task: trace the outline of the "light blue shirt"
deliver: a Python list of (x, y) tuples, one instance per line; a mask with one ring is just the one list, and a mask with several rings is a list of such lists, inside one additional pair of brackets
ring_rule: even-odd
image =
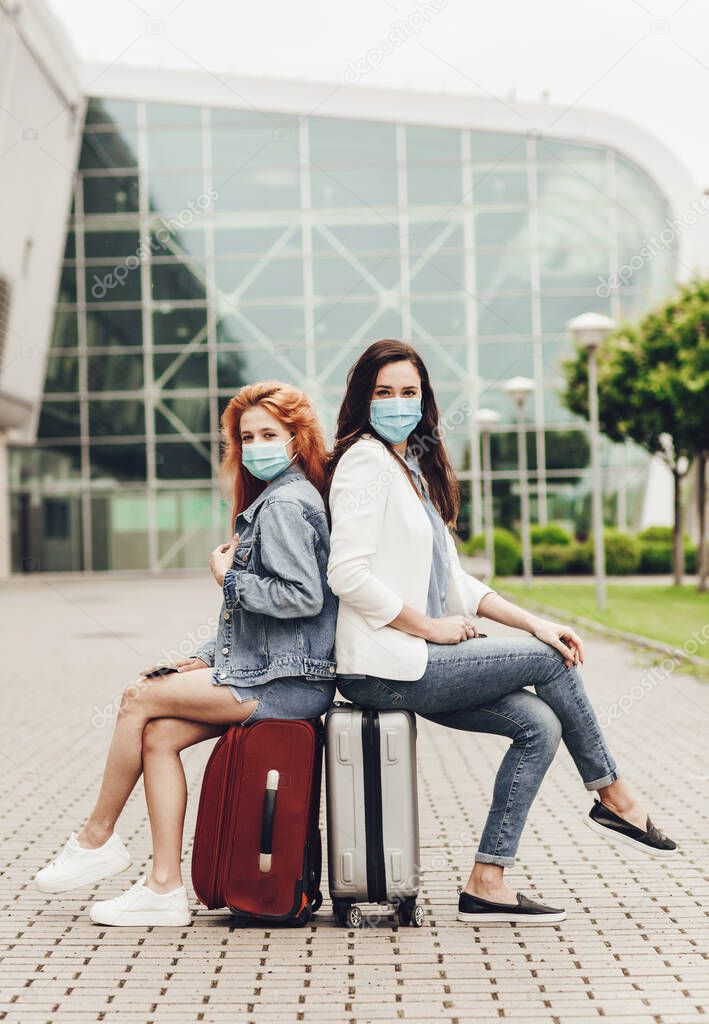
[(423, 496), (423, 504), (430, 521), (433, 535), (431, 571), (427, 598), (426, 615), (432, 618), (446, 616), (445, 601), (448, 584), (448, 557), (446, 533), (447, 528), (422, 481), (420, 466), (416, 457), (410, 448), (406, 449), (405, 462), (411, 471), (418, 489)]

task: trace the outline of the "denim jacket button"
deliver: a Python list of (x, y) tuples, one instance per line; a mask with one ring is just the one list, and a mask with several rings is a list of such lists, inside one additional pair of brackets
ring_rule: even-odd
[(223, 655), (227, 655), (229, 652), (229, 648), (225, 646), (226, 647), (223, 647), (221, 652)]
[(329, 666), (328, 670), (332, 675), (335, 671), (335, 667), (333, 666)]
[(219, 678), (221, 679), (225, 679), (226, 677), (226, 672), (220, 672), (219, 674)]
[(227, 622), (230, 618), (230, 614), (229, 612), (225, 612), (223, 617)]

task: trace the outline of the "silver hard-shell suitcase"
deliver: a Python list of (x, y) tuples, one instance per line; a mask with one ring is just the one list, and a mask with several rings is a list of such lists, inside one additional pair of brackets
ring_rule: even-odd
[(329, 885), (335, 916), (339, 923), (359, 927), (363, 918), (357, 902), (393, 904), (401, 924), (423, 925), (423, 908), (417, 905), (420, 863), (416, 757), (416, 724), (414, 714), (406, 710), (371, 711), (350, 703), (335, 702), (325, 718), (326, 794)]

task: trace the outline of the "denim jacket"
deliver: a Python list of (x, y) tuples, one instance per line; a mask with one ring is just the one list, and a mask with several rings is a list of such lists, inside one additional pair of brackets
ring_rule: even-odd
[(326, 573), (330, 547), (329, 529), (322, 497), (297, 464), (293, 464), (273, 479), (255, 500), (237, 516), (235, 532), (240, 536), (232, 567), (224, 574), (223, 599), (217, 634), (194, 653), (214, 669), (214, 683), (237, 682), (240, 687), (260, 684), (283, 676), (301, 675), (307, 678), (334, 680), (336, 668), (333, 653), (338, 603), (327, 583)]

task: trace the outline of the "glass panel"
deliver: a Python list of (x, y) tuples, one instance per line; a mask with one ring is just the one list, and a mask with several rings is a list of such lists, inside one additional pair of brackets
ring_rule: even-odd
[(572, 318), (585, 312), (598, 312), (610, 316), (610, 304), (608, 299), (600, 299), (591, 291), (585, 294), (557, 296), (541, 295), (541, 313), (542, 331), (546, 333), (561, 332), (566, 333), (566, 324)]
[(60, 276), (58, 302), (65, 304), (75, 303), (77, 299), (76, 270), (74, 266), (63, 266), (60, 272)]
[(89, 404), (89, 429), (91, 434), (95, 436), (108, 436), (145, 435), (145, 419), (143, 402), (138, 399), (123, 400), (103, 399), (93, 399)]
[(138, 131), (117, 131), (84, 133), (79, 163), (80, 169), (120, 169), (138, 167)]
[(487, 211), (475, 213), (475, 235), (476, 247), (509, 245), (529, 248), (530, 243), (529, 226), (529, 210), (524, 209), (512, 211)]
[(434, 293), (449, 292), (459, 295), (461, 291), (465, 291), (465, 275), (464, 256), (460, 254), (442, 254), (438, 252), (434, 252), (425, 259), (419, 259), (412, 253), (411, 290), (418, 293), (430, 292)]
[(202, 133), (200, 125), (194, 128), (181, 128), (148, 131), (148, 164), (151, 170), (168, 170), (172, 168), (202, 168)]
[(38, 428), (38, 438), (65, 437), (74, 437), (80, 435), (79, 401), (49, 401), (45, 400), (42, 404)]
[(91, 310), (86, 313), (87, 321), (88, 343), (89, 348), (99, 348), (111, 346), (134, 347), (142, 347), (142, 323), (140, 310)]
[(138, 443), (106, 444), (92, 444), (89, 451), (90, 455), (90, 470), (92, 479), (105, 481), (122, 482), (145, 480), (146, 476), (146, 448), (144, 442)]
[(247, 373), (247, 361), (242, 353), (235, 351), (219, 351), (217, 355), (218, 388), (231, 388), (235, 391), (248, 382)]
[(455, 163), (461, 159), (461, 132), (456, 129), (424, 126), (407, 126), (406, 131), (406, 144), (407, 162), (412, 163), (448, 162)]
[(315, 257), (313, 264), (314, 291), (318, 296), (349, 297), (363, 295), (373, 298), (379, 284), (386, 289), (398, 287), (400, 279), (400, 255), (397, 251), (393, 256), (367, 257), (359, 256), (352, 261), (335, 257), (327, 259)]
[(497, 380), (506, 379), (516, 376), (534, 377), (533, 354), (533, 346), (523, 341), (509, 341), (492, 344), (480, 344), (478, 355), (478, 368), (480, 376), (488, 380)]
[(204, 276), (200, 267), (190, 265), (187, 261), (177, 261), (169, 264), (151, 264), (152, 289), (153, 297), (157, 300), (163, 299), (190, 300), (204, 300), (206, 292)]
[(531, 278), (532, 256), (530, 250), (510, 243), (505, 249), (489, 249), (477, 252), (476, 261), (476, 270), (477, 288), (483, 299), (489, 294), (499, 291), (529, 291), (532, 285)]
[(132, 391), (141, 389), (143, 385), (143, 354), (113, 354), (111, 355), (91, 355), (88, 359), (88, 388), (89, 392), (110, 391)]
[(69, 311), (57, 310), (54, 319), (51, 346), (53, 348), (76, 348), (78, 345), (78, 330), (77, 315), (76, 311)]
[(547, 288), (583, 289), (598, 287), (599, 279), (606, 281), (608, 274), (610, 258), (608, 246), (596, 246), (590, 245), (584, 248), (566, 246), (562, 243), (551, 249), (542, 249), (539, 254), (542, 287)]
[(56, 486), (63, 480), (72, 481), (81, 477), (81, 449), (79, 444), (59, 446), (39, 446), (32, 448), (18, 447), (9, 449), (9, 482), (11, 487), (19, 487), (29, 484), (41, 486), (44, 482)]
[(472, 157), (473, 161), (494, 160), (525, 161), (526, 157), (526, 136), (503, 132), (492, 132), (472, 131), (471, 135)]
[(517, 333), (526, 334), (531, 333), (532, 326), (531, 319), (531, 296), (527, 295), (519, 297), (491, 296), (486, 295), (484, 302), (478, 305), (478, 332), (481, 337), (490, 336), (513, 335)]
[(102, 258), (107, 259), (137, 254), (140, 246), (140, 235), (137, 227), (126, 230), (107, 230), (103, 228), (99, 230), (91, 230), (90, 226), (85, 233), (84, 239), (85, 257), (90, 258)]
[(86, 115), (86, 124), (90, 126), (97, 125), (106, 125), (116, 127), (129, 128), (137, 126), (137, 104), (131, 101), (100, 98), (89, 98)]
[(208, 205), (203, 176), (201, 171), (193, 173), (186, 172), (158, 173), (151, 173), (148, 182), (148, 203), (151, 211), (181, 212), (185, 219), (189, 216), (198, 217), (203, 208), (202, 203)]
[(288, 210), (300, 208), (300, 197), (299, 174), (297, 166), (269, 166), (259, 167), (255, 160), (236, 171), (214, 171), (214, 186), (219, 196), (214, 202), (214, 208), (217, 212), (236, 210)]
[(149, 565), (148, 525), (148, 500), (146, 494), (114, 493), (92, 497), (92, 549), (94, 570), (111, 570), (146, 569)]
[(185, 359), (182, 353), (159, 354), (153, 356), (154, 375), (156, 386), (169, 389), (188, 388), (200, 388), (207, 389), (209, 385), (208, 370), (208, 359), (206, 353), (189, 354)]
[(34, 567), (46, 572), (61, 571), (79, 571), (83, 568), (81, 534), (82, 527), (81, 504), (79, 495), (45, 495), (38, 499), (25, 496), (19, 511), (20, 529), (27, 541), (29, 557), (37, 563)]
[(311, 166), (312, 205), (316, 208), (353, 208), (360, 209), (369, 207), (386, 206), (396, 207), (397, 201), (397, 176), (395, 167), (368, 166), (360, 164), (352, 167), (342, 166), (332, 169), (320, 169), (316, 166)]
[(149, 249), (154, 257), (172, 257), (185, 255), (193, 257), (195, 262), (203, 266), (205, 262), (205, 250), (206, 246), (203, 226), (197, 222), (183, 225), (178, 220), (159, 218), (154, 220), (151, 226), (149, 242)]
[(139, 181), (137, 176), (113, 176), (91, 177), (84, 174), (83, 183), (84, 213), (88, 214), (99, 213), (120, 213), (137, 212), (139, 208)]
[[(313, 234), (314, 251), (332, 253), (337, 251), (332, 238), (354, 253), (388, 254), (394, 251), (398, 252), (401, 245), (400, 231), (396, 224), (389, 224), (379, 217), (370, 223), (316, 225)], [(363, 214), (357, 221), (366, 221), (367, 214)], [(370, 213), (369, 218), (377, 216)]]
[[(208, 564), (209, 556), (215, 545), (214, 534), (214, 524), (218, 521), (221, 502), (209, 491), (160, 491), (157, 496), (158, 554), (162, 568), (203, 568)], [(226, 516), (221, 516), (221, 522), (226, 521)]]
[[(215, 282), (218, 289), (229, 295), (238, 290), (241, 298), (252, 299), (298, 297), (302, 296), (303, 286), (302, 260), (290, 259), (280, 260), (274, 259), (267, 262), (262, 260), (256, 266), (253, 261), (220, 261), (215, 264)], [(248, 277), (248, 285), (244, 283)]]
[(85, 274), (86, 302), (91, 303), (109, 302), (113, 303), (126, 302), (139, 302), (141, 298), (141, 285), (140, 262), (134, 255), (119, 263), (86, 266)]
[[(210, 460), (192, 445), (187, 443), (158, 443), (156, 447), (156, 472), (159, 479), (207, 479), (211, 477), (211, 469)], [(208, 442), (205, 446), (208, 451)]]
[(386, 162), (392, 164), (396, 162), (396, 138), (394, 125), (379, 122), (355, 121), (331, 118), (310, 117), (308, 121), (310, 137), (310, 158), (316, 164), (332, 164), (346, 167), (369, 162)]
[(207, 319), (206, 308), (187, 309), (166, 307), (153, 313), (154, 346), (187, 344), (192, 341), (206, 341)]
[(408, 202), (414, 205), (419, 204), (443, 205), (448, 208), (464, 200), (461, 166), (441, 166), (433, 164), (433, 166), (409, 167), (407, 173), (407, 190)]
[(169, 125), (190, 125), (197, 126), (201, 125), (202, 113), (201, 107), (197, 106), (166, 103), (146, 103), (146, 119), (148, 128)]
[(583, 469), (589, 465), (590, 459), (590, 452), (588, 436), (585, 432), (578, 430), (557, 431), (547, 431), (545, 435), (546, 463), (548, 470), (574, 469)]
[(423, 337), (422, 330), (435, 338), (452, 337), (459, 337), (466, 334), (466, 316), (464, 301), (451, 299), (442, 301), (434, 301), (412, 300), (411, 305), (412, 318), (415, 322), (413, 326), (414, 337)]
[(527, 201), (527, 175), (525, 170), (509, 171), (497, 167), (490, 170), (482, 171), (474, 171), (473, 176), (473, 192), (474, 202), (478, 205), (498, 205), (512, 203), (522, 203)]
[(77, 392), (79, 388), (78, 361), (78, 356), (72, 355), (62, 355), (60, 356), (50, 356), (48, 360), (45, 381), (45, 393), (70, 392)]
[(72, 229), (67, 231), (64, 255), (64, 259), (68, 260), (76, 258), (76, 246), (75, 233)]
[(266, 228), (241, 227), (235, 228), (214, 226), (214, 249), (216, 258), (241, 255), (262, 256), (278, 243), (279, 254), (301, 251), (302, 241), (300, 228), (292, 232), (290, 224)]
[(209, 398), (206, 394), (200, 397), (168, 397), (164, 395), (156, 401), (155, 416), (155, 429), (157, 434), (205, 434), (210, 432)]

